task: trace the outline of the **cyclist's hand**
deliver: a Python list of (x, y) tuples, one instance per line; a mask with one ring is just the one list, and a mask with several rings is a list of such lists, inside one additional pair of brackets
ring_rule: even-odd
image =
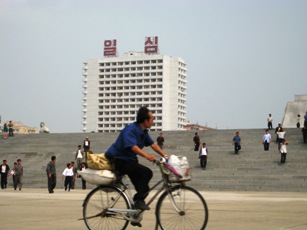
[(156, 157), (153, 155), (149, 155), (148, 153), (148, 157), (147, 155), (146, 159), (152, 162), (156, 161)]

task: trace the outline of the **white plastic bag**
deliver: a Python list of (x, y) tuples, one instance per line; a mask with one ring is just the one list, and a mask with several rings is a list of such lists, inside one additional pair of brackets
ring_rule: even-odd
[(169, 176), (169, 180), (172, 181), (183, 181), (190, 180), (191, 178), (190, 169), (188, 161), (186, 157), (184, 156), (171, 155), (168, 160), (168, 164), (174, 169), (176, 170), (176, 172), (181, 176), (177, 176), (176, 173), (171, 173)]
[(78, 171), (78, 174), (81, 175), (82, 178), (89, 183), (97, 185), (107, 185), (114, 181), (116, 178), (116, 177), (112, 171), (108, 170), (97, 170), (86, 168), (88, 169), (83, 169), (80, 171)]

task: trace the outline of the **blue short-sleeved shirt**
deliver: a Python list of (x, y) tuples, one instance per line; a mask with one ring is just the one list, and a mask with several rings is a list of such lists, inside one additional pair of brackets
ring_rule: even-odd
[(130, 124), (123, 129), (116, 140), (109, 148), (105, 153), (108, 157), (112, 158), (116, 158), (129, 161), (137, 161), (137, 154), (133, 152), (131, 148), (134, 146), (138, 146), (141, 149), (146, 146), (151, 146), (154, 142), (150, 136), (149, 137), (148, 131), (147, 129), (143, 131), (140, 126), (140, 125), (135, 122), (131, 124)]
[(240, 136), (234, 136), (233, 139), (234, 143), (240, 144), (241, 139)]

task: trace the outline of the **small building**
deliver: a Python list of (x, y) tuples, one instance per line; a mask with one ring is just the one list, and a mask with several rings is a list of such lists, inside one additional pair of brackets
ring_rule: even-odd
[[(37, 128), (31, 127), (29, 127), (25, 125), (18, 121), (16, 122), (17, 121), (12, 121), (13, 125), (14, 125), (13, 130), (14, 128), (14, 134), (28, 134), (37, 133)], [(4, 122), (8, 124), (9, 124), (9, 121)]]
[(187, 123), (184, 127), (185, 130), (189, 131), (193, 131), (193, 130), (195, 131), (200, 130), (198, 131), (207, 130), (216, 130), (216, 128), (212, 128), (207, 126), (197, 124)]

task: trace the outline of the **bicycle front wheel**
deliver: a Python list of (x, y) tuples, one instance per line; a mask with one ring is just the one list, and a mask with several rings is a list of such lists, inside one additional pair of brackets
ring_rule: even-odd
[(123, 194), (120, 189), (110, 186), (99, 186), (91, 191), (87, 196), (83, 204), (83, 213), (84, 221), (86, 225), (89, 230), (109, 230), (126, 229), (129, 222), (125, 219), (123, 214), (110, 211), (108, 208), (129, 209), (130, 205), (127, 198)]
[(177, 185), (168, 192), (164, 192), (159, 199), (157, 203), (156, 210), (156, 215), (157, 221), (162, 230), (202, 230), (206, 227), (208, 220), (208, 208), (206, 203), (204, 199), (199, 192), (192, 188), (182, 185)]

